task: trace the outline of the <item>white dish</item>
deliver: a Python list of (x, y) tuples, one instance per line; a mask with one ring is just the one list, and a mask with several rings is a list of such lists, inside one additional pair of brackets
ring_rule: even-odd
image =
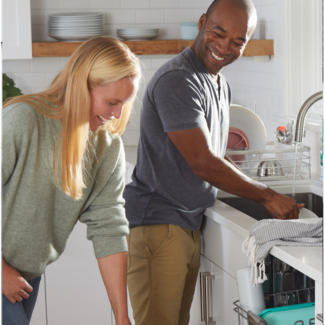
[(87, 40), (93, 37), (98, 36), (102, 36), (98, 34), (91, 35), (81, 34), (79, 35), (47, 35), (50, 36), (50, 37), (60, 41), (82, 41)]
[(157, 35), (160, 33), (158, 32), (142, 31), (126, 32), (117, 31), (117, 34), (122, 35)]
[[(257, 114), (247, 108), (243, 107), (239, 105), (232, 104), (230, 107), (230, 119), (229, 126), (237, 128), (243, 131), (246, 135), (249, 141), (249, 150), (264, 150), (266, 145), (267, 140), (267, 136), (266, 129), (263, 122)], [(247, 158), (252, 161), (247, 163), (249, 168), (254, 168), (258, 163), (258, 155), (249, 154)]]
[(299, 219), (305, 219), (318, 218), (320, 220), (316, 214), (309, 210), (305, 208), (301, 208), (303, 209), (300, 209), (299, 215)]
[(159, 32), (159, 29), (154, 29), (138, 28), (131, 28), (127, 29), (117, 29), (118, 32), (131, 32), (138, 31), (145, 32), (143, 31), (148, 32), (149, 30), (149, 32), (153, 31), (155, 32)]
[(55, 31), (53, 32), (60, 31), (72, 31), (70, 32), (76, 31), (81, 32), (86, 31), (84, 32), (93, 31), (103, 31), (103, 28), (50, 28), (47, 30), (51, 31)]
[(141, 35), (134, 36), (130, 36), (132, 35), (128, 36), (125, 35), (121, 36), (119, 35), (117, 36), (124, 40), (135, 41), (141, 41), (150, 40), (155, 38), (159, 36), (160, 35), (139, 36)]
[(89, 17), (102, 17), (103, 15), (103, 13), (97, 12), (74, 12), (70, 13), (64, 13), (50, 14), (49, 17), (52, 18), (69, 18), (71, 19)]

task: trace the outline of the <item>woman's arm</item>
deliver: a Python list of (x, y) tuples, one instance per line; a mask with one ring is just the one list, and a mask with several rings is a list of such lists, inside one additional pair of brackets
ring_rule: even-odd
[(116, 324), (119, 325), (131, 325), (128, 317), (127, 302), (126, 280), (127, 268), (127, 252), (122, 252), (107, 256), (103, 258), (99, 258), (98, 261), (99, 268), (105, 285), (112, 308), (115, 316)]

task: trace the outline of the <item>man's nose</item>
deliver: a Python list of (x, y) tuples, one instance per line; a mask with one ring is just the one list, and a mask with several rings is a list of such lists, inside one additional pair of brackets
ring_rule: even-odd
[(222, 38), (224, 39), (220, 39), (217, 44), (217, 48), (220, 54), (225, 56), (229, 54), (230, 42), (227, 38)]

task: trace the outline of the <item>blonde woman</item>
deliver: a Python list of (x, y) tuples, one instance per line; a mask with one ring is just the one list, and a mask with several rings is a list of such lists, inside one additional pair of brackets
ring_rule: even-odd
[(56, 260), (64, 250), (69, 235), (78, 220), (87, 224), (87, 236), (93, 243), (95, 253), (102, 276), (118, 325), (129, 325), (126, 298), (126, 260), (128, 225), (123, 208), (124, 202), (123, 198), (125, 161), (123, 146), (120, 137), (126, 126), (139, 85), (140, 69), (139, 61), (124, 44), (113, 38), (107, 37), (96, 37), (82, 44), (72, 55), (65, 68), (56, 78), (48, 90), (35, 94), (19, 96), (8, 101), (3, 107), (3, 130), (2, 151), (3, 155), (2, 178), (2, 255), (3, 324), (25, 325), (29, 324), (36, 300), (40, 277), (44, 272), (46, 266)]

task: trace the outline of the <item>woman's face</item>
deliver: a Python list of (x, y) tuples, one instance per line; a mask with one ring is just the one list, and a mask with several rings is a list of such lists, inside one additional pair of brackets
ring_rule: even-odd
[(116, 82), (94, 88), (89, 90), (91, 101), (90, 113), (89, 118), (89, 122), (90, 130), (94, 132), (99, 130), (100, 127), (110, 120), (114, 118), (119, 119), (121, 115), (124, 104), (132, 99), (136, 95), (138, 88), (139, 84), (139, 80), (136, 78), (132, 80), (128, 79), (122, 79)]

